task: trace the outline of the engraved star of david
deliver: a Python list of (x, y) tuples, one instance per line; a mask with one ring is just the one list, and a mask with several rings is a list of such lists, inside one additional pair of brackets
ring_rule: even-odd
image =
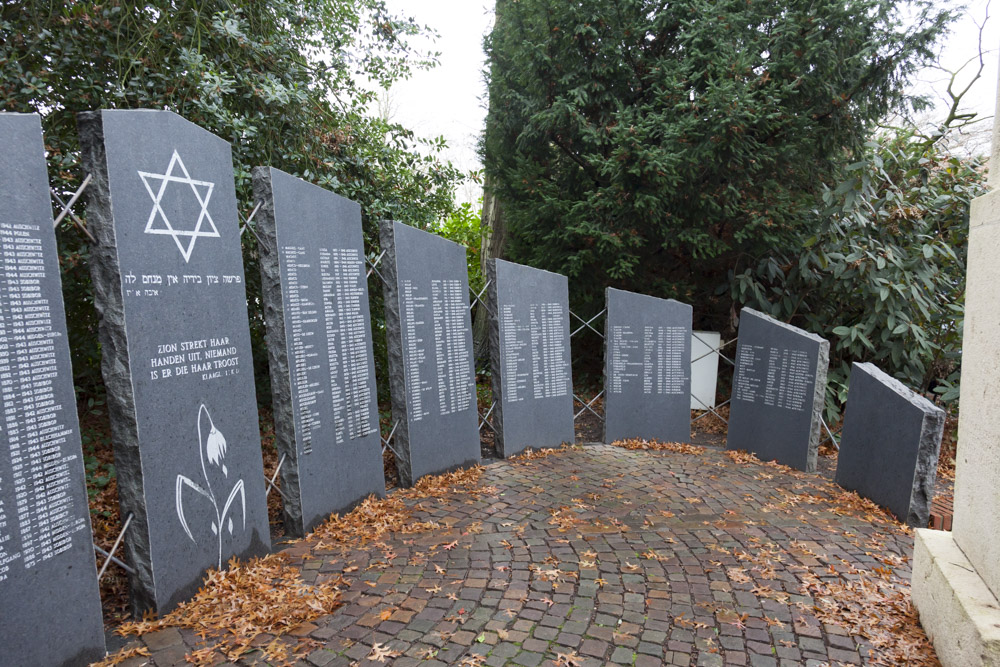
[[(208, 204), (214, 188), (214, 183), (192, 179), (176, 149), (164, 174), (157, 174), (140, 171), (138, 173), (153, 201), (153, 206), (143, 233), (150, 234), (168, 235), (173, 238), (186, 263), (188, 263), (198, 237), (219, 238), (220, 235), (208, 210)], [(192, 231), (177, 229), (172, 225), (161, 205), (161, 200), (170, 182), (189, 186), (200, 205), (200, 213)], [(155, 192), (151, 181), (159, 180), (159, 187)], [(202, 225), (207, 222), (212, 231), (202, 231)], [(174, 175), (175, 168), (179, 169), (183, 177)], [(188, 241), (182, 241), (182, 237), (187, 237)], [(162, 223), (157, 225), (159, 219)]]

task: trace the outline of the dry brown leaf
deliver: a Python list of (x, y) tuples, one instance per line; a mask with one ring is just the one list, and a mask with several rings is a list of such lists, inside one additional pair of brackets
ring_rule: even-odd
[(384, 662), (389, 658), (393, 658), (399, 656), (399, 652), (394, 651), (388, 648), (386, 645), (375, 643), (372, 647), (371, 652), (366, 657), (366, 659), (380, 662)]

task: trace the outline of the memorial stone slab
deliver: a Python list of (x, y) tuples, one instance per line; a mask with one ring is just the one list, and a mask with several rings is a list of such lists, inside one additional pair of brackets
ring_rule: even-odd
[(835, 480), (840, 486), (858, 493), (892, 512), (898, 519), (914, 527), (925, 528), (928, 523), (945, 420), (944, 411), (870, 363), (853, 363)]
[(691, 437), (691, 350), (693, 310), (691, 306), (672, 299), (663, 299), (608, 287), (606, 291), (605, 352), (605, 422), (604, 439), (607, 443), (630, 438), (654, 439), (665, 442), (689, 442)]
[(406, 487), (425, 475), (439, 473), (478, 463), (480, 452), (466, 252), (463, 246), (441, 237), (398, 222), (384, 221), (379, 231), (384, 257), (379, 267), (383, 280), (392, 411), (395, 429), (392, 445), (401, 482)]
[(503, 458), (517, 455), (526, 448), (556, 447), (565, 442), (572, 443), (575, 439), (573, 406), (568, 295), (568, 279), (562, 275), (497, 259), (487, 263), (490, 352), (494, 402), (493, 423), (496, 429), (496, 450)]
[(0, 664), (83, 666), (103, 658), (105, 651), (103, 625), (69, 349), (40, 120), (37, 115), (0, 113), (0, 262), (0, 390), (3, 402), (3, 446), (0, 454)]
[(761, 460), (772, 460), (811, 473), (816, 466), (829, 356), (829, 343), (820, 337), (748, 308), (741, 311), (727, 442), (728, 449), (743, 450), (756, 454)]
[(81, 113), (79, 125), (85, 170), (94, 178), (89, 188), (88, 224), (97, 240), (90, 257), (103, 352), (102, 369), (108, 395), (122, 516), (134, 516), (125, 537), (126, 555), (136, 572), (130, 576), (134, 609), (163, 613), (197, 590), (206, 569), (221, 567), (231, 556), (250, 557), (269, 551), (269, 534), (240, 237), (230, 144), (169, 111), (104, 111)]
[(374, 362), (360, 205), (276, 169), (260, 167), (253, 171), (254, 198), (262, 204), (257, 215), (263, 299), (278, 451), (285, 458), (281, 471), (286, 531), (299, 537), (330, 514), (344, 512), (372, 493), (384, 497), (385, 487), (378, 420)]

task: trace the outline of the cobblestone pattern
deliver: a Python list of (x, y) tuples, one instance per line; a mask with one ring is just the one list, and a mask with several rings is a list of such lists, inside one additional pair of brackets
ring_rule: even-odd
[[(717, 449), (698, 455), (637, 451), (596, 444), (525, 464), (500, 461), (488, 465), (482, 484), (495, 486), (497, 494), (421, 501), (414, 520), (439, 522), (441, 530), (389, 539), (370, 548), (343, 553), (312, 551), (304, 543), (288, 549), (301, 563), (306, 580), (342, 574), (349, 585), (344, 592), (344, 606), (332, 615), (299, 628), (295, 635), (311, 637), (317, 648), (297, 663), (309, 667), (360, 665), (606, 665), (755, 666), (868, 664), (866, 642), (812, 616), (812, 598), (800, 594), (802, 572), (836, 578), (831, 569), (878, 567), (878, 554), (910, 555), (912, 538), (815, 500), (815, 496), (833, 493), (829, 469), (816, 474), (788, 473), (755, 464), (735, 464)], [(180, 665), (199, 639), (188, 631), (167, 630), (141, 638), (153, 656), (124, 664)], [(763, 552), (783, 554), (763, 568), (733, 554)], [(383, 662), (368, 659), (376, 643), (395, 653)], [(807, 494), (813, 499), (806, 507), (789, 503), (789, 494)]]

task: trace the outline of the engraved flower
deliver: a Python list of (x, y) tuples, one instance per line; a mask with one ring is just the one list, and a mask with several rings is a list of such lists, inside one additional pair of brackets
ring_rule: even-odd
[(221, 466), (223, 471), (224, 475), (228, 476), (228, 471), (223, 461), (226, 452), (227, 444), (224, 435), (212, 424), (206, 443), (206, 451), (207, 457), (210, 463)]

